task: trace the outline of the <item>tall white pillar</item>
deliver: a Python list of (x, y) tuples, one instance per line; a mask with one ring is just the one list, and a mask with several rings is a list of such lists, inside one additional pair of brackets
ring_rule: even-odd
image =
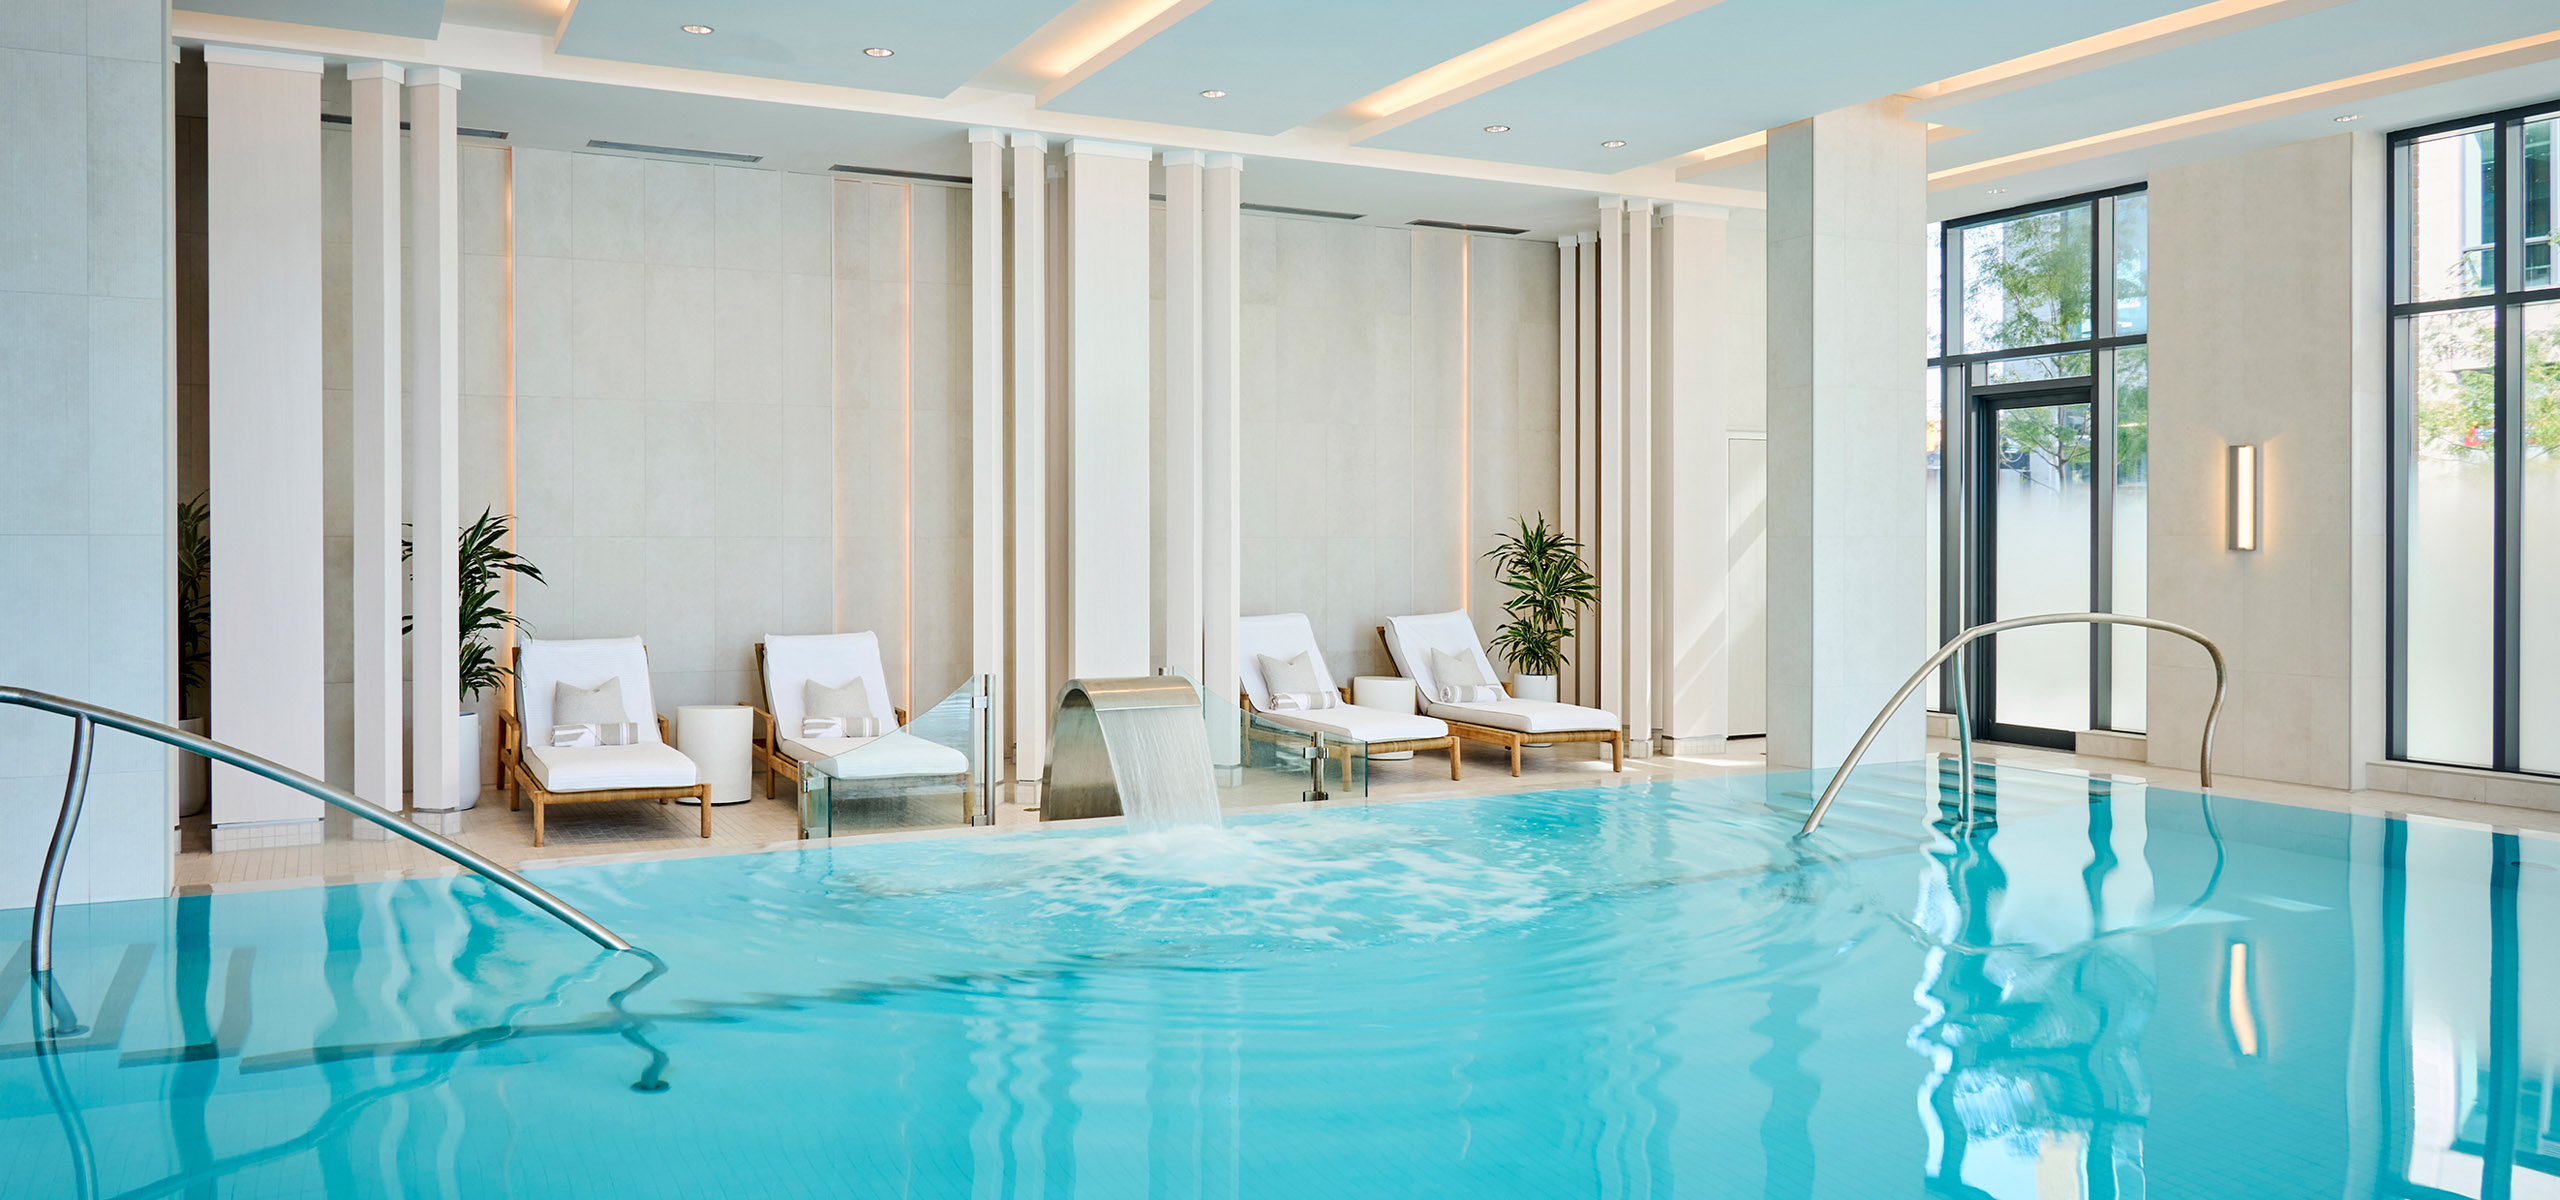
[[(1239, 693), (1241, 594), (1241, 382), (1241, 156), (1220, 154), (1208, 157), (1202, 187), (1202, 481), (1201, 528), (1204, 685), (1212, 696), (1231, 697)], [(1235, 726), (1213, 722), (1211, 746), (1214, 761), (1221, 766), (1240, 764), (1242, 747)]]
[[(206, 46), (206, 288), (219, 302), (207, 307), (208, 497), (212, 537), (211, 736), (315, 776), (325, 772), (324, 568), (322, 535), (321, 294), (320, 58), (259, 50)], [(212, 817), (216, 850), (317, 842), (321, 802), (235, 769), (216, 766), (213, 778)]]
[(1203, 298), (1201, 189), (1204, 157), (1195, 150), (1163, 154), (1165, 208), (1164, 285), (1164, 443), (1157, 453), (1164, 465), (1165, 575), (1164, 664), (1202, 679), (1202, 466)]
[(1729, 290), (1736, 285), (1727, 250), (1730, 222), (1723, 208), (1676, 202), (1666, 207), (1661, 221), (1655, 340), (1653, 456), (1656, 505), (1653, 529), (1657, 749), (1668, 754), (1720, 754), (1730, 732), (1727, 508), (1729, 481), (1726, 415), (1736, 386), (1733, 360), (1756, 349), (1734, 337)]
[[(1004, 134), (994, 129), (976, 128), (969, 131), (972, 158), (971, 355), (972, 368), (971, 441), (971, 673), (987, 677), (995, 688), (1002, 687), (1004, 647), (1003, 377), (1004, 353)], [(993, 745), (1005, 746), (1002, 728), (1007, 714), (1000, 691), (990, 695), (987, 716)], [(1002, 763), (986, 763), (992, 779)]]
[(1623, 665), (1626, 645), (1624, 532), (1626, 528), (1624, 478), (1623, 330), (1625, 201), (1610, 196), (1599, 201), (1598, 411), (1600, 502), (1600, 533), (1597, 554), (1600, 638), (1599, 673), (1600, 707), (1625, 718), (1627, 698)]
[[(1558, 468), (1557, 529), (1565, 536), (1580, 541), (1587, 537), (1580, 504), (1578, 402), (1577, 396), (1579, 331), (1578, 249), (1580, 234), (1560, 237), (1558, 252)], [(1559, 699), (1569, 703), (1581, 703), (1582, 640), (1578, 636), (1565, 638), (1563, 649), (1565, 664), (1558, 678)]]
[(1149, 226), (1151, 149), (1077, 138), (1067, 143), (1068, 227), (1068, 671), (1071, 677), (1102, 678), (1146, 675), (1150, 667), (1151, 523), (1149, 485), (1151, 339), (1150, 332)]
[[(1602, 569), (1599, 558), (1601, 542), (1599, 380), (1599, 247), (1597, 233), (1581, 236), (1576, 247), (1577, 338), (1576, 407), (1578, 501), (1586, 566), (1598, 578)], [(1578, 703), (1598, 706), (1606, 701), (1601, 689), (1601, 613), (1596, 605), (1584, 612), (1579, 634), (1580, 660), (1576, 663)]]
[(1628, 735), (1627, 752), (1639, 756), (1650, 754), (1654, 730), (1652, 673), (1654, 661), (1652, 529), (1655, 492), (1652, 464), (1653, 360), (1652, 340), (1654, 291), (1651, 201), (1633, 200), (1626, 205), (1624, 351), (1625, 368), (1623, 469), (1617, 481), (1623, 490), (1624, 532), (1620, 539), (1623, 628), (1623, 709), (1618, 710)]
[[(401, 559), (402, 307), (401, 105), (404, 69), (391, 63), (366, 62), (348, 66), (352, 109), (352, 378), (350, 483), (352, 548), (353, 790), (359, 797), (394, 812), (403, 807), (402, 563)], [(388, 837), (380, 827), (359, 822), (358, 837)]]
[(412, 810), (446, 813), (456, 807), (455, 787), (462, 755), (479, 749), (460, 745), (458, 522), (458, 155), (455, 137), (459, 74), (444, 68), (412, 68), (407, 75), (410, 122), (410, 229), (412, 258), (410, 320), (411, 576)]
[[(1902, 118), (1899, 101), (1885, 100), (1828, 113), (1771, 131), (1768, 150), (1768, 612), (1768, 754), (1774, 765), (1834, 766), (1929, 647), (1925, 616), (1923, 436), (1925, 417), (1917, 363), (1924, 360), (1922, 256), (1926, 181), (1924, 125)], [(1866, 756), (1872, 762), (1916, 759), (1924, 750), (1921, 706), (1908, 704)]]
[(1014, 366), (1011, 406), (1014, 485), (1012, 595), (1014, 779), (1036, 782), (1045, 770), (1050, 694), (1048, 623), (1050, 619), (1047, 442), (1045, 229), (1047, 220), (1046, 141), (1038, 135), (1017, 133), (1010, 136), (1012, 164), (1012, 341)]

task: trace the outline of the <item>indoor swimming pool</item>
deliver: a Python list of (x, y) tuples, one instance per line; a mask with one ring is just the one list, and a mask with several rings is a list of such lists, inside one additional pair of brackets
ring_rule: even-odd
[(48, 1040), (28, 980), (23, 909), (0, 916), (0, 1197), (298, 1196), (1545, 1197), (2560, 1197), (2560, 842), (2438, 822), (2361, 817), (2004, 767), (1970, 825), (1924, 804), (1921, 764), (1866, 768), (1815, 836), (1792, 837), (1824, 779), (1803, 772), (1253, 815), (1216, 827), (1130, 835), (1091, 827), (545, 870), (534, 878), (658, 957), (608, 954), (477, 877), (255, 892), (63, 910), (57, 975), (85, 1031)]

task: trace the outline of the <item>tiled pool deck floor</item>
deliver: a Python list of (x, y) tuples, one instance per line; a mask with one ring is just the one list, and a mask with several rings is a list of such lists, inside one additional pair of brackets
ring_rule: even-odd
[[(501, 863), (521, 870), (569, 864), (758, 852), (802, 847), (792, 806), (764, 797), (760, 780), (757, 799), (714, 809), (712, 837), (700, 838), (694, 809), (643, 801), (553, 806), (547, 816), (549, 845), (532, 846), (530, 808), (510, 813), (504, 793), (492, 789), (463, 819), (455, 839)], [(1373, 764), (1369, 797), (1329, 801), (1339, 805), (1631, 784), (1766, 770), (1760, 741), (1735, 741), (1723, 756), (1630, 758), (1622, 775), (1580, 745), (1524, 755), (1523, 776), (1513, 780), (1496, 754), (1480, 749), (1466, 759), (1464, 780), (1449, 781), (1444, 760), (1435, 755)], [(351, 818), (332, 812), (324, 841), (302, 846), (210, 852), (210, 832), (201, 816), (184, 822), (174, 876), (180, 894), (398, 879), (459, 873), (460, 867), (406, 841), (354, 838)], [(2401, 815), (2560, 834), (2560, 814), (2381, 791), (2356, 792), (2225, 777), (2212, 790), (2218, 794), (2332, 810)], [(949, 798), (920, 798), (905, 809), (878, 814), (878, 830), (841, 836), (834, 841), (981, 835), (1038, 822), (1038, 814), (1005, 797), (1000, 798), (994, 828), (955, 827)], [(1992, 761), (2194, 789), (2195, 772), (2129, 761), (2010, 746), (1978, 745), (1979, 758)], [(1952, 755), (1954, 743), (1933, 739), (1932, 750)]]

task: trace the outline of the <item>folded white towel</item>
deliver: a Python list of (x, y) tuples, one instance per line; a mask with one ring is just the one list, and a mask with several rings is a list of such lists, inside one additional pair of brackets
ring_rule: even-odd
[(552, 748), (575, 748), (599, 745), (597, 726), (585, 724), (553, 726), (548, 745)]
[(1437, 685), (1436, 694), (1440, 702), (1452, 704), (1478, 704), (1498, 702), (1504, 698), (1503, 689), (1485, 676), (1472, 651), (1453, 652), (1435, 648), (1430, 651), (1430, 658)]
[(879, 720), (875, 717), (846, 718), (842, 717), (810, 717), (803, 720), (800, 736), (804, 739), (853, 737), (867, 738), (880, 736)]

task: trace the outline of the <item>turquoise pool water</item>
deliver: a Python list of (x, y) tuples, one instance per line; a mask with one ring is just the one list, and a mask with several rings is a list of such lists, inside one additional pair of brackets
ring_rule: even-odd
[[(2004, 770), (1992, 817), (1964, 830), (1923, 805), (1919, 765), (1867, 770), (1814, 839), (1789, 838), (1821, 780), (1798, 773), (1274, 815), (1152, 836), (1051, 832), (554, 870), (537, 878), (665, 961), (610, 955), (473, 879), (247, 893), (65, 911), (59, 976), (91, 1032), (40, 1050), (21, 946), (0, 985), (0, 1196), (1286, 1197), (2404, 1197), (2560, 1195), (2560, 870), (2554, 842), (2118, 785)], [(23, 939), (24, 911), (0, 915), (0, 938)]]

